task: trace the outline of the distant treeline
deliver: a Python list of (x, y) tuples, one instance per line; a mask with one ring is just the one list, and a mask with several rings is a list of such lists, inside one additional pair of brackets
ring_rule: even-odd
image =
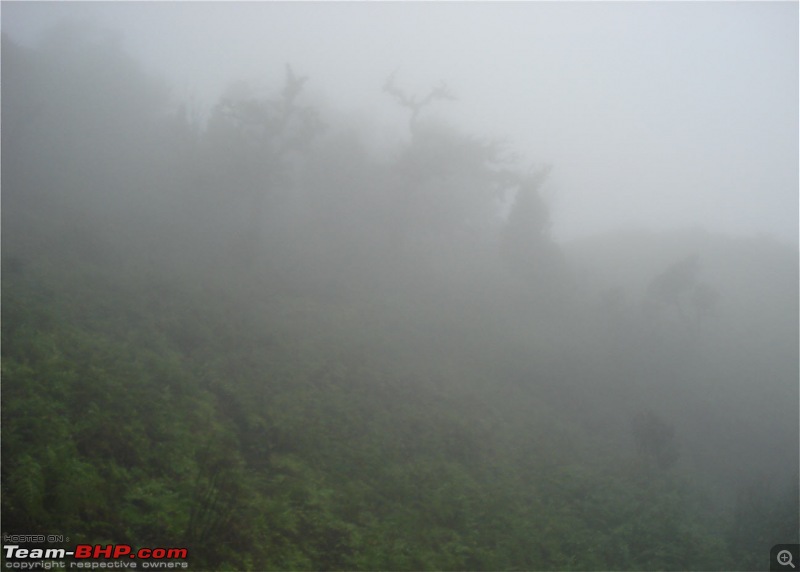
[(60, 25), (33, 48), (2, 38), (2, 530), (10, 534), (64, 533), (74, 543), (187, 546), (192, 569), (201, 570), (646, 570), (741, 570), (764, 568), (772, 544), (798, 542), (797, 250), (768, 240), (736, 239), (697, 232), (617, 234), (561, 245), (550, 236), (551, 215), (541, 192), (550, 168), (522, 166), (501, 146), (436, 120), (435, 105), (447, 105), (454, 95), (443, 84), (424, 94), (408, 94), (394, 75), (384, 84), (387, 106), (400, 105), (410, 116), (397, 149), (378, 158), (359, 133), (306, 99), (307, 78), (287, 64), (284, 83), (263, 94), (244, 82), (231, 86), (202, 122), (107, 35), (88, 26)]

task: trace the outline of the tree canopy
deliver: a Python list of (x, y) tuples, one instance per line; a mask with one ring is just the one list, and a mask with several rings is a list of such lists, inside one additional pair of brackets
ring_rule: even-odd
[[(22, 48), (3, 36), (2, 275), (2, 528), (11, 534), (61, 530), (75, 543), (187, 547), (192, 570), (359, 570), (750, 569), (763, 564), (771, 542), (796, 542), (796, 479), (796, 427), (788, 404), (796, 403), (796, 326), (779, 320), (797, 293), (747, 281), (748, 272), (783, 277), (797, 254), (762, 244), (749, 260), (724, 240), (719, 253), (653, 255), (657, 242), (627, 241), (651, 250), (628, 267), (635, 277), (611, 269), (624, 248), (587, 249), (620, 285), (577, 270), (579, 255), (550, 236), (552, 213), (542, 195), (549, 169), (524, 169), (503, 146), (435, 119), (433, 103), (454, 98), (443, 84), (423, 96), (408, 95), (390, 76), (385, 92), (411, 114), (412, 129), (388, 157), (376, 158), (355, 128), (343, 127), (306, 98), (309, 79), (287, 64), (283, 84), (261, 92), (245, 81), (232, 86), (201, 119), (123, 51), (113, 35), (70, 26), (57, 28), (36, 47)], [(692, 338), (668, 319), (657, 328), (642, 310), (651, 304), (668, 314), (687, 304), (708, 318), (709, 327)], [(767, 465), (768, 482), (753, 496), (741, 485)], [(716, 306), (716, 284), (727, 297), (747, 303)], [(757, 377), (770, 399), (754, 396), (751, 378)], [(737, 336), (743, 324), (756, 329), (752, 336)]]

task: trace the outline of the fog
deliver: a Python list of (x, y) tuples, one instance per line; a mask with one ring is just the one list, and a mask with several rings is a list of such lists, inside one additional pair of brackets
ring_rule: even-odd
[(797, 544), (800, 417), (798, 302), (798, 5), (794, 3), (17, 3), (2, 3), (2, 430), (3, 530), (14, 535), (61, 531), (75, 542), (184, 547), (195, 570), (572, 570), (747, 570), (764, 568), (774, 544)]
[(396, 69), (407, 89), (420, 93), (443, 80), (459, 97), (458, 104), (437, 107), (434, 113), (477, 133), (505, 140), (527, 161), (554, 164), (549, 197), (555, 213), (553, 233), (564, 240), (626, 225), (662, 229), (696, 227), (747, 235), (767, 234), (797, 242), (798, 124), (797, 7), (792, 3), (410, 3), (238, 3), (234, 5), (215, 3), (59, 3), (7, 3), (3, 8), (3, 31), (28, 44), (60, 18), (86, 19), (117, 31), (120, 43), (153, 71), (167, 78), (177, 97), (194, 101), (199, 113), (206, 113), (231, 81), (248, 80), (267, 86), (278, 84), (286, 61), (314, 80), (307, 87), (341, 109), (360, 114), (379, 144), (403, 119), (379, 90), (387, 76)]

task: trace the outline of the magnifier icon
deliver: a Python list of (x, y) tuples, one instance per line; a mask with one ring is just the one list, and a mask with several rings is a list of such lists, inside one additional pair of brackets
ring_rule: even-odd
[(781, 550), (776, 556), (778, 563), (784, 566), (787, 565), (791, 566), (794, 570), (795, 566), (792, 561), (792, 553), (788, 550)]

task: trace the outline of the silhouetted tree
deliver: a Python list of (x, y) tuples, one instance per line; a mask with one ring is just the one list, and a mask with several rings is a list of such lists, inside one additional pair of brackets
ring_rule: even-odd
[(297, 103), (298, 98), (307, 79), (296, 75), (287, 63), (284, 87), (278, 98), (259, 97), (252, 88), (244, 83), (234, 84), (215, 107), (210, 118), (207, 133), (211, 158), (222, 170), (216, 174), (220, 183), (244, 201), (240, 204), (246, 212), (245, 233), (245, 246), (251, 255), (259, 242), (268, 202), (290, 183), (292, 159), (302, 155), (325, 127), (315, 108)]
[(650, 409), (637, 415), (632, 421), (632, 431), (638, 454), (648, 467), (663, 471), (672, 467), (678, 459), (678, 449), (675, 440), (675, 431), (674, 426), (664, 421), (661, 417)]
[(395, 84), (394, 79), (396, 74), (396, 70), (387, 79), (384, 85), (383, 90), (391, 96), (400, 105), (410, 111), (409, 127), (413, 136), (416, 132), (416, 127), (418, 116), (422, 109), (437, 100), (454, 101), (458, 99), (447, 86), (442, 81), (437, 87), (433, 88), (423, 97), (419, 97), (415, 95), (409, 95)]
[(699, 262), (695, 254), (673, 264), (654, 278), (650, 283), (647, 290), (647, 300), (654, 304), (665, 306), (673, 306), (680, 307), (686, 295), (696, 283), (699, 270)]
[(70, 195), (71, 200), (88, 195), (104, 201), (112, 196), (152, 184), (152, 162), (155, 158), (153, 135), (167, 105), (166, 88), (142, 69), (140, 65), (121, 49), (116, 38), (103, 30), (85, 24), (72, 23), (59, 25), (46, 32), (39, 46), (30, 49), (16, 46), (4, 36), (2, 71), (3, 95), (3, 166), (4, 198), (15, 196), (19, 190), (27, 194)]
[(540, 189), (549, 173), (549, 167), (519, 177), (515, 198), (501, 237), (501, 251), (506, 263), (512, 274), (531, 287), (538, 287), (558, 282), (562, 266), (562, 258), (559, 250), (552, 240), (549, 233), (551, 224), (549, 210), (540, 193)]
[(699, 258), (695, 255), (691, 255), (673, 264), (652, 279), (647, 288), (644, 300), (645, 311), (650, 315), (666, 312), (672, 312), (680, 316), (682, 320), (703, 320), (714, 314), (719, 298), (719, 293), (711, 286), (699, 280), (700, 269)]

